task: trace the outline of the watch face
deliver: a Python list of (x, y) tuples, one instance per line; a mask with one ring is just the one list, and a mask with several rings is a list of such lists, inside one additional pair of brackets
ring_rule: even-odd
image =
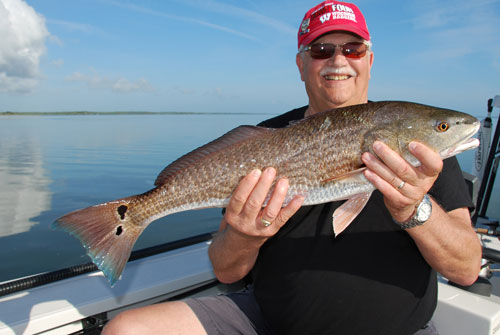
[(430, 218), (432, 210), (432, 205), (428, 196), (425, 196), (420, 205), (418, 206), (416, 214), (416, 219), (421, 222), (425, 222), (426, 221)]

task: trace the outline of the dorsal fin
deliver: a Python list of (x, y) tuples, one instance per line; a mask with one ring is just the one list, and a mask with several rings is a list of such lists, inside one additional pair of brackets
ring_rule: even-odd
[(155, 186), (159, 186), (165, 183), (168, 178), (203, 158), (226, 148), (241, 142), (270, 132), (276, 130), (273, 128), (268, 128), (253, 126), (243, 125), (232, 130), (220, 137), (186, 154), (170, 164), (159, 174), (155, 182)]

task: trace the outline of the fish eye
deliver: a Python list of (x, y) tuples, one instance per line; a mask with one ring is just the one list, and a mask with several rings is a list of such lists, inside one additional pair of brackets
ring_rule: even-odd
[(437, 129), (440, 132), (445, 132), (449, 129), (449, 125), (448, 122), (444, 121), (439, 123), (438, 122)]

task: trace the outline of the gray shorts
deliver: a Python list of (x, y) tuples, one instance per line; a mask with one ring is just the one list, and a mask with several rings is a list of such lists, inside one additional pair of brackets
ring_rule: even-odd
[(223, 295), (195, 298), (188, 298), (183, 300), (193, 311), (199, 319), (208, 335), (224, 335), (231, 334), (254, 335), (273, 335), (262, 316), (260, 309), (256, 301), (252, 291), (244, 291)]
[[(195, 298), (188, 298), (183, 300), (193, 311), (199, 319), (208, 335), (226, 335), (230, 334), (253, 335), (273, 335), (264, 319), (252, 291), (245, 290), (245, 291), (223, 295)], [(440, 335), (431, 320), (428, 324), (414, 335)]]

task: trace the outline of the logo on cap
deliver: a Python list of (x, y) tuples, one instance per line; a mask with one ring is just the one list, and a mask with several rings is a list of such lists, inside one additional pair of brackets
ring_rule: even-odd
[(304, 20), (303, 21), (301, 25), (301, 30), (300, 34), (302, 34), (300, 35), (308, 33), (309, 31), (310, 18), (308, 18)]
[(330, 20), (350, 20), (356, 22), (356, 16), (353, 10), (349, 7), (345, 5), (335, 4), (331, 4), (332, 10), (331, 12), (328, 12), (320, 16), (319, 20), (323, 23)]

